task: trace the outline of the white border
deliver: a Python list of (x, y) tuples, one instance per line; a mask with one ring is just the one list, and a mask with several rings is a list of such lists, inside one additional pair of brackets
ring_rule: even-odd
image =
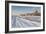
[[(9, 3), (9, 31), (15, 31), (26, 30), (32, 30), (43, 29), (43, 5), (39, 5), (29, 4), (20, 4), (14, 3), (16, 4), (12, 3)], [(41, 27), (37, 27), (27, 28), (11, 28), (11, 6), (30, 6), (37, 7), (41, 7)]]

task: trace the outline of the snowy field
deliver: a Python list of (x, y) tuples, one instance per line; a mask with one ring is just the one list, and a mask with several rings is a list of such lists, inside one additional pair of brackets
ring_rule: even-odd
[(41, 21), (41, 17), (39, 16), (26, 16), (22, 17), (12, 16), (12, 28), (23, 28), (34, 27), (40, 27)]

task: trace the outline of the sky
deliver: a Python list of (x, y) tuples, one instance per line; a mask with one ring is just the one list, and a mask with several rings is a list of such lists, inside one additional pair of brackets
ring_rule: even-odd
[(40, 12), (41, 11), (41, 7), (35, 7), (29, 6), (31, 7), (27, 6), (12, 6), (11, 10), (13, 10), (11, 11), (17, 14), (22, 13), (31, 13), (35, 10), (38, 10)]

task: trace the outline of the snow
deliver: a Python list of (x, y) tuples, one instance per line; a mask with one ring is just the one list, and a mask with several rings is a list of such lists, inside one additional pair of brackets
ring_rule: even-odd
[(12, 27), (17, 28), (23, 28), (34, 27), (40, 27), (41, 21), (40, 22), (41, 19), (40, 18), (42, 17), (38, 16), (31, 16), (30, 18), (28, 17), (30, 20), (24, 18), (27, 18), (25, 17), (19, 17), (13, 16), (12, 23), (13, 24)]

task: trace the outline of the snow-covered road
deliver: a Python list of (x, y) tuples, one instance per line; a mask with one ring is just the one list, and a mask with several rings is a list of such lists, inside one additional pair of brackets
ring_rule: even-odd
[(35, 18), (34, 16), (30, 18), (32, 19), (27, 18), (29, 19), (19, 17), (13, 16), (12, 21), (12, 27), (19, 28), (23, 28), (34, 27), (39, 27), (40, 25), (40, 16), (38, 17), (36, 16)]

